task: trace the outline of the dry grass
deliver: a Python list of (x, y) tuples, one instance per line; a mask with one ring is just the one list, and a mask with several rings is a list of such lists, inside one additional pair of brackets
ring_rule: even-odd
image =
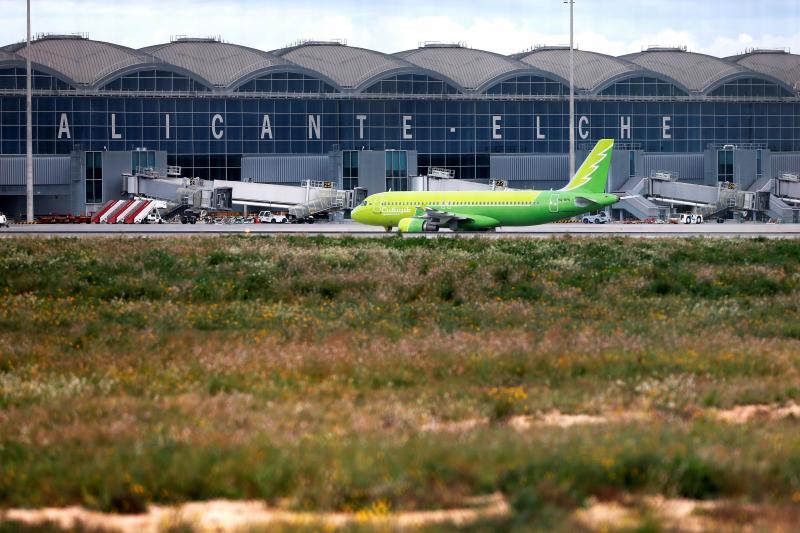
[(81, 505), (100, 510), (139, 511), (154, 503), (172, 504), (201, 499), (259, 500), (296, 511), (357, 512), (383, 501), (393, 512), (459, 508), (472, 497), (502, 492), (513, 507), (509, 516), (473, 526), (505, 529), (523, 523), (546, 529), (574, 527), (573, 510), (591, 497), (610, 498), (626, 493), (706, 498), (725, 497), (791, 506), (800, 490), (800, 446), (795, 402), (800, 400), (800, 244), (789, 241), (628, 241), (619, 239), (481, 240), (229, 238), (158, 240), (8, 240), (0, 242), (0, 507)]

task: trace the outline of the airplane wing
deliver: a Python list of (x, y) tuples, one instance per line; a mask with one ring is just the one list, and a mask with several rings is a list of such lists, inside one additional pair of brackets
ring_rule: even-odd
[(418, 209), (416, 216), (422, 218), (424, 218), (439, 227), (449, 227), (452, 229), (460, 222), (464, 222), (473, 220), (472, 218), (454, 213), (450, 213), (428, 207), (423, 208), (425, 209)]

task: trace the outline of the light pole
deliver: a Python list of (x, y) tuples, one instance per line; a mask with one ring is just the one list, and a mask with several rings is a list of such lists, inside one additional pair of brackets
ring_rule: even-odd
[(27, 0), (27, 30), (26, 67), (27, 71), (26, 76), (26, 100), (27, 104), (26, 113), (26, 130), (27, 134), (26, 151), (26, 221), (31, 224), (34, 218), (33, 201), (33, 168), (32, 145), (32, 85), (31, 62), (31, 52), (30, 48), (31, 34), (30, 0)]
[(569, 173), (568, 180), (574, 176), (575, 172), (575, 139), (574, 116), (575, 112), (574, 101), (574, 56), (573, 33), (573, 12), (574, 0), (564, 0), (565, 3), (569, 3), (570, 13), (570, 34), (569, 77), (569, 169)]

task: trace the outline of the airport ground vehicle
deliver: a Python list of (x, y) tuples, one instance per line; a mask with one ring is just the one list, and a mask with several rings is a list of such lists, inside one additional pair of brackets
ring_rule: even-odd
[(582, 216), (581, 221), (585, 224), (589, 224), (593, 223), (598, 224), (604, 224), (610, 222), (610, 220), (607, 214), (603, 212), (595, 214), (587, 214)]
[[(302, 218), (298, 218), (290, 217), (289, 222), (293, 224), (313, 224), (317, 219), (314, 214), (307, 217)], [(323, 220), (323, 218), (318, 219)]]
[(190, 210), (185, 210), (180, 216), (180, 220), (182, 224), (196, 224), (199, 218), (200, 218), (200, 214), (194, 211)]
[(163, 220), (159, 213), (157, 209), (154, 210), (146, 216), (142, 223), (151, 224), (163, 224)]
[(41, 215), (36, 217), (36, 222), (39, 224), (78, 224), (91, 223), (91, 216), (85, 215), (57, 214), (49, 213), (51, 214)]
[(7, 219), (7, 218), (1, 211), (0, 213), (0, 227), (4, 227), (8, 228), (9, 226)]
[(682, 213), (680, 216), (679, 223), (686, 224), (700, 224), (704, 222), (703, 217), (701, 214), (686, 213)]
[(261, 223), (285, 223), (288, 221), (287, 217), (281, 214), (270, 212), (272, 211), (261, 211), (258, 215), (258, 221)]

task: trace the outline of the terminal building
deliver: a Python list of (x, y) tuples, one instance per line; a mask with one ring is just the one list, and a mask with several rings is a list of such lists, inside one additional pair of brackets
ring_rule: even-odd
[[(33, 67), (33, 145), (36, 212), (93, 212), (124, 193), (122, 174), (144, 168), (166, 175), (168, 167), (180, 168), (181, 177), (294, 185), (304, 180), (332, 181), (341, 189), (366, 188), (370, 193), (411, 188), (415, 176), (446, 167), (456, 179), (484, 183), (503, 179), (508, 187), (546, 189), (563, 187), (567, 179), (569, 139), (569, 48), (545, 46), (508, 56), (457, 45), (431, 44), (389, 55), (336, 42), (303, 42), (279, 50), (263, 51), (211, 39), (181, 38), (137, 50), (76, 35), (44, 35), (31, 42), (0, 47), (0, 209), (12, 216), (25, 211), (25, 66), (28, 53)], [(720, 183), (731, 189), (753, 192), (749, 207), (789, 220), (797, 216), (800, 192), (800, 56), (784, 50), (755, 50), (722, 59), (677, 48), (653, 48), (620, 57), (575, 50), (575, 130), (579, 160), (600, 137), (617, 139), (608, 190), (632, 192), (642, 197), (616, 208), (614, 216), (643, 218), (663, 213), (665, 208), (708, 206)]]

